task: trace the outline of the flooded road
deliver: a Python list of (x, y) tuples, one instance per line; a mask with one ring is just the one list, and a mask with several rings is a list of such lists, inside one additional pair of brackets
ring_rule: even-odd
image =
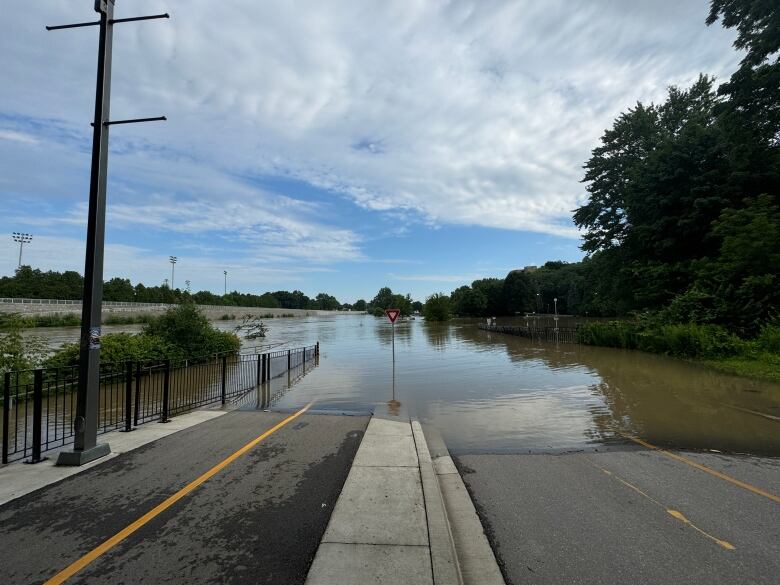
[[(551, 451), (585, 449), (624, 440), (623, 434), (635, 435), (660, 446), (780, 456), (780, 385), (721, 374), (693, 363), (640, 352), (564, 344), (557, 345), (477, 330), (477, 321), (455, 321), (448, 324), (426, 324), (421, 320), (396, 324), (396, 365), (394, 378), (391, 360), (391, 328), (387, 320), (361, 315), (266, 320), (270, 330), (260, 349), (297, 347), (321, 341), (321, 364), (276, 403), (275, 409), (299, 408), (314, 399), (318, 410), (364, 411), (391, 405), (436, 428), (454, 453)], [(78, 328), (52, 330), (38, 329), (34, 334), (49, 336), (53, 343), (76, 340)], [(234, 329), (235, 321), (216, 321), (220, 329)], [(115, 327), (119, 330), (138, 330), (140, 326)]]

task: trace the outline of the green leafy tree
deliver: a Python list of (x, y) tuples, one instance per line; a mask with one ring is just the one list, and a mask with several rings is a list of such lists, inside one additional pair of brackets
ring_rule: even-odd
[(367, 302), (363, 299), (359, 299), (354, 303), (353, 308), (356, 311), (365, 311), (367, 307)]
[(533, 310), (534, 298), (533, 284), (529, 275), (521, 270), (514, 270), (507, 275), (504, 281), (503, 290), (503, 294), (506, 304), (506, 313), (511, 315), (517, 313), (521, 314)]
[(427, 298), (427, 299), (423, 309), (423, 314), (426, 321), (434, 322), (441, 321), (448, 321), (451, 317), (450, 298), (442, 293), (436, 293)]

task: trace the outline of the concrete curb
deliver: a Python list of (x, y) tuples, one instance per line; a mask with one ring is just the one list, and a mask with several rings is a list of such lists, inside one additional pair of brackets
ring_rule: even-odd
[(433, 460), (433, 464), (449, 522), (461, 573), (463, 585), (506, 585), (504, 579), (475, 508), (463, 481), (452, 460), (443, 444), (438, 444), (437, 451), (442, 454)]
[(433, 577), (435, 585), (464, 585), (459, 565), (454, 541), (443, 498), (430, 453), (420, 423), (414, 419), (411, 424), (418, 457), (427, 521)]

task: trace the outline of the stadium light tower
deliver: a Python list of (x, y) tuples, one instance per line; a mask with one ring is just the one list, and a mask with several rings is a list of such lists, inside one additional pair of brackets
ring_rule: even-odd
[(179, 259), (175, 256), (171, 256), (170, 255), (169, 260), (172, 266), (171, 286), (171, 290), (174, 290), (174, 277), (175, 265), (178, 260)]
[(27, 233), (13, 232), (12, 237), (14, 241), (20, 244), (19, 259), (18, 264), (18, 268), (21, 268), (22, 262), (22, 253), (24, 244), (32, 242), (33, 235)]

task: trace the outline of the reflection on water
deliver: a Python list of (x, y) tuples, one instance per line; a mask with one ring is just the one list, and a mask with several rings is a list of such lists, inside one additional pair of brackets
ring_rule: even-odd
[[(296, 408), (316, 400), (316, 408), (351, 411), (381, 409), (414, 415), (436, 428), (453, 451), (574, 449), (620, 440), (620, 432), (636, 434), (658, 445), (780, 455), (780, 385), (721, 374), (695, 364), (639, 352), (563, 344), (557, 345), (477, 330), (476, 321), (429, 325), (420, 320), (395, 325), (396, 369), (393, 377), (391, 357), (391, 328), (385, 319), (356, 315), (269, 320), (268, 342), (292, 348), (321, 341), (321, 364), (275, 402), (275, 408)], [(232, 322), (217, 322), (222, 329), (234, 326)]]

